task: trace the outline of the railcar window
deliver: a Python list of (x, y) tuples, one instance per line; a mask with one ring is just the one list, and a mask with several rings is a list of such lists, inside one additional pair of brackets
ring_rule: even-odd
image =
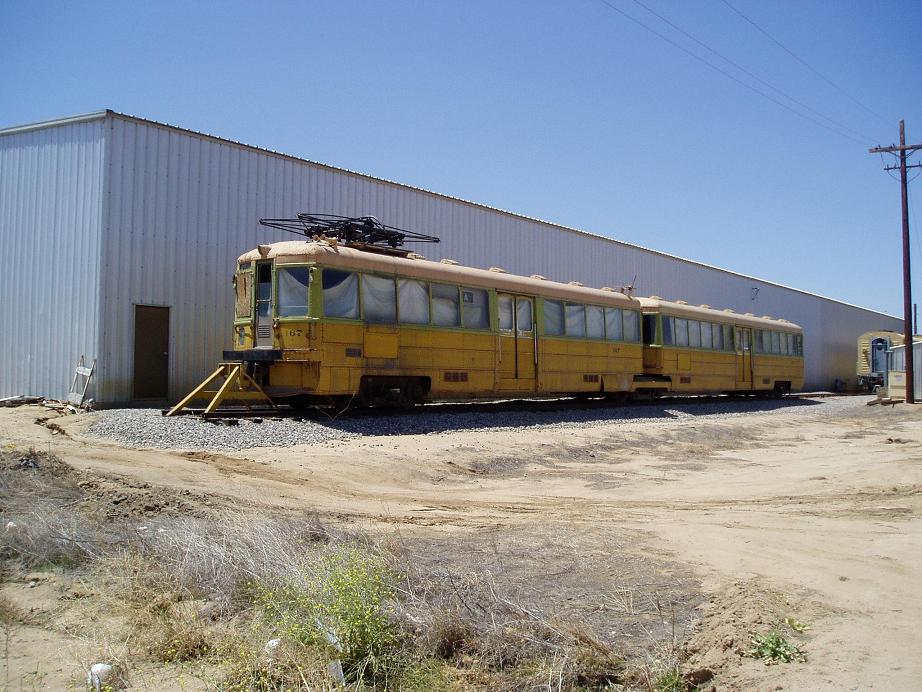
[(624, 337), (626, 341), (636, 342), (640, 341), (640, 326), (638, 317), (639, 313), (631, 310), (625, 310), (623, 313)]
[(605, 338), (605, 316), (603, 307), (589, 305), (586, 307), (587, 335), (591, 338), (600, 339)]
[(308, 316), (308, 301), (309, 267), (292, 267), (290, 268), (279, 268), (276, 273), (277, 289), (277, 313), (278, 317)]
[(396, 323), (396, 289), (394, 279), (367, 274), (361, 274), (362, 289), (361, 294), (362, 298), (363, 318), (366, 322), (375, 323)]
[(514, 329), (514, 300), (512, 296), (500, 295), (497, 300), (499, 316), (499, 330), (510, 331)]
[(462, 323), (465, 328), (478, 329), (490, 329), (488, 295), (486, 290), (467, 288), (462, 288)]
[(662, 319), (663, 337), (663, 345), (674, 345), (675, 323), (675, 318), (663, 315)]
[(433, 324), (440, 326), (455, 327), (460, 326), (460, 310), (459, 287), (432, 283), (431, 287), (432, 295), (432, 310)]
[(795, 355), (794, 334), (786, 334), (787, 350), (788, 355)]
[(691, 320), (688, 322), (689, 342), (689, 346), (697, 348), (700, 348), (701, 344), (701, 326), (699, 321), (695, 320)]
[(322, 290), (324, 314), (329, 317), (339, 317), (353, 319), (358, 319), (359, 315), (358, 288), (358, 274), (331, 269), (324, 269), (322, 275)]
[(605, 308), (606, 332), (607, 339), (620, 341), (624, 340), (623, 321), (622, 310), (618, 308)]
[(585, 311), (585, 305), (566, 303), (565, 308), (566, 336), (574, 337), (586, 337)]
[(516, 301), (516, 327), (519, 332), (532, 332), (533, 326), (532, 301), (527, 299), (520, 299)]
[(408, 279), (398, 279), (398, 308), (399, 322), (409, 324), (428, 324), (430, 320), (429, 301), (429, 286), (425, 282)]
[(790, 355), (790, 350), (789, 339), (791, 335), (789, 334), (781, 333), (780, 336), (781, 353), (784, 355)]
[(723, 334), (721, 329), (721, 325), (712, 322), (711, 327), (713, 346), (713, 348), (717, 350), (723, 350), (724, 347), (723, 342)]
[(250, 297), (252, 274), (248, 271), (241, 271), (236, 275), (235, 294), (235, 313), (237, 318), (247, 318), (251, 316), (251, 297)]
[(723, 333), (723, 340), (724, 350), (729, 351), (734, 351), (733, 328), (731, 325), (720, 325)]
[(774, 354), (781, 354), (780, 341), (780, 333), (772, 331), (771, 334), (771, 352)]
[(688, 346), (688, 320), (680, 318), (675, 318), (675, 329), (676, 345), (681, 346)]
[(901, 371), (905, 370), (905, 356), (904, 354), (905, 348), (901, 348), (900, 350), (893, 350), (890, 354), (889, 370)]
[(271, 299), (271, 266), (268, 262), (257, 266), (257, 301), (264, 302), (267, 306)]
[(704, 348), (709, 349), (713, 348), (712, 331), (712, 324), (708, 322), (701, 322), (701, 329), (700, 333), (701, 337), (701, 347)]
[(562, 302), (554, 301), (544, 300), (544, 331), (546, 335), (564, 335), (564, 311)]
[(803, 356), (803, 335), (795, 335), (795, 340), (796, 352), (798, 356)]

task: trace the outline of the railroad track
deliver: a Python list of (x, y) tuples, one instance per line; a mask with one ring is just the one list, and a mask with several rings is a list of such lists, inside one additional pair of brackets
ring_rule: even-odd
[[(371, 418), (402, 417), (432, 414), (472, 413), (497, 414), (508, 412), (539, 412), (631, 407), (636, 408), (703, 405), (707, 404), (750, 401), (781, 406), (785, 400), (792, 401), (809, 398), (820, 398), (839, 395), (825, 392), (787, 394), (779, 398), (767, 398), (748, 395), (724, 395), (666, 396), (648, 401), (636, 401), (621, 403), (601, 398), (579, 398), (571, 397), (548, 399), (517, 399), (435, 402), (411, 408), (389, 408), (385, 407), (361, 409), (349, 407), (341, 409), (314, 407), (297, 409), (281, 405), (277, 409), (265, 408), (225, 407), (207, 414), (204, 409), (186, 409), (181, 415), (199, 417), (220, 424), (233, 425), (241, 420), (256, 422), (263, 420), (299, 420), (320, 421), (338, 419), (350, 419), (357, 420)], [(164, 414), (170, 409), (162, 409)]]

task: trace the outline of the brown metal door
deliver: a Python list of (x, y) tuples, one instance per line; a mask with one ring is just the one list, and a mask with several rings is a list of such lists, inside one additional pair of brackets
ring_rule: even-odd
[(167, 399), (169, 386), (169, 307), (135, 305), (134, 361), (133, 378), (133, 399)]

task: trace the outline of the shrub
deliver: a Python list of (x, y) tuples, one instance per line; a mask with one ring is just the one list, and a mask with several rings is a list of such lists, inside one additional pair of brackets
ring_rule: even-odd
[(346, 543), (320, 553), (304, 563), (297, 577), (279, 582), (262, 590), (256, 601), (263, 610), (265, 620), (283, 635), (297, 642), (327, 650), (330, 658), (342, 660), (347, 677), (358, 679), (369, 673), (375, 678), (394, 672), (399, 643), (396, 629), (389, 616), (388, 608), (394, 597), (396, 575), (383, 557), (352, 543)]

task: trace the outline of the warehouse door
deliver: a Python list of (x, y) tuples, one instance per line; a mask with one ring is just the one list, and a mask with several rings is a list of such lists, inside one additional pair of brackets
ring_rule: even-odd
[(735, 330), (735, 343), (737, 358), (737, 368), (736, 385), (737, 389), (747, 389), (752, 387), (752, 365), (751, 346), (752, 340), (751, 329), (737, 327)]
[(499, 388), (508, 390), (535, 391), (537, 353), (536, 348), (536, 334), (534, 316), (534, 301), (531, 297), (506, 294), (498, 294), (498, 302), (500, 341), (500, 360), (498, 366)]
[(135, 305), (134, 359), (133, 372), (133, 399), (168, 399), (169, 379), (169, 307)]

